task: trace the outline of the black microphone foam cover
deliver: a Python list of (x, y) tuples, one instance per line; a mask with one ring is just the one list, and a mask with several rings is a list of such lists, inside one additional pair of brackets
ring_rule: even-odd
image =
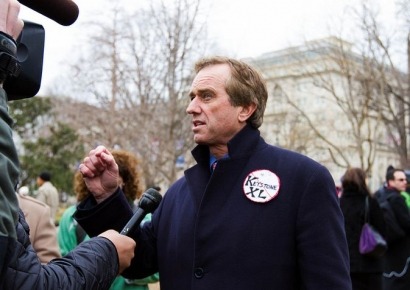
[(159, 192), (152, 188), (150, 188), (145, 192), (143, 193), (139, 202), (136, 211), (120, 233), (120, 234), (128, 236), (137, 228), (147, 213), (152, 213), (158, 206), (162, 200), (162, 196)]
[(79, 13), (79, 9), (75, 2), (68, 0), (19, 0), (20, 3), (37, 12), (51, 19), (64, 26), (68, 26), (72, 24), (77, 20)]

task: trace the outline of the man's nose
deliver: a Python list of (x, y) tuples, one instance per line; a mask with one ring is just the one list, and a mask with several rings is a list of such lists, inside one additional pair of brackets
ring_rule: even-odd
[(198, 112), (199, 107), (197, 103), (197, 99), (195, 96), (194, 99), (193, 97), (187, 107), (186, 112), (188, 114), (192, 114), (196, 112)]

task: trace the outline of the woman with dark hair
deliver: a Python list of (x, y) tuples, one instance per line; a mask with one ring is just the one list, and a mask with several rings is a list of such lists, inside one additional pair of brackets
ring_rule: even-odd
[(359, 252), (359, 242), (361, 230), (365, 222), (365, 208), (366, 198), (368, 198), (369, 210), (369, 222), (381, 235), (385, 236), (386, 228), (382, 210), (380, 208), (377, 200), (372, 197), (366, 183), (366, 174), (361, 168), (351, 168), (347, 170), (342, 178), (342, 192), (340, 200), (341, 208), (345, 218), (345, 227), (349, 250), (350, 258), (350, 272), (353, 290), (382, 290), (383, 258), (370, 257), (363, 255)]

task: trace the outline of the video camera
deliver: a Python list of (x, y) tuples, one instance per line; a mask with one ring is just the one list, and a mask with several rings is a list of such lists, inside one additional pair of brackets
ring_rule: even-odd
[[(45, 31), (43, 25), (28, 21), (24, 21), (24, 27), (16, 42), (3, 33), (0, 33), (0, 78), (5, 79), (3, 86), (8, 95), (8, 100), (16, 100), (34, 97), (40, 89), (42, 75), (45, 35)], [(79, 13), (78, 7), (72, 0), (19, 0), (20, 3), (37, 12), (53, 20), (62, 25), (67, 26), (73, 24), (76, 20)]]

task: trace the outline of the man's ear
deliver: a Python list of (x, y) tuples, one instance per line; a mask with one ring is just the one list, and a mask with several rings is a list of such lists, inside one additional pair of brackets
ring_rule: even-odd
[(239, 112), (238, 119), (241, 122), (246, 122), (255, 111), (256, 109), (256, 104), (253, 103), (245, 107), (241, 107), (241, 111)]

